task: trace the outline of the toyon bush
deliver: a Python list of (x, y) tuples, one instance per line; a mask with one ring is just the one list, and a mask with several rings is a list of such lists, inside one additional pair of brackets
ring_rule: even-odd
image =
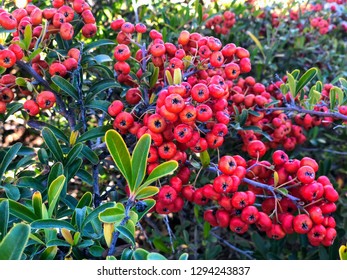
[(345, 160), (347, 111), (346, 26), (346, 1), (280, 7), (282, 12), (256, 6), (257, 1), (238, 4), (204, 6), (198, 1), (188, 4), (156, 3), (152, 11), (134, 1), (119, 3), (100, 1), (93, 6), (86, 0), (11, 1), (0, 9), (0, 133), (0, 259), (151, 259), (332, 259), (345, 258), (346, 222)]

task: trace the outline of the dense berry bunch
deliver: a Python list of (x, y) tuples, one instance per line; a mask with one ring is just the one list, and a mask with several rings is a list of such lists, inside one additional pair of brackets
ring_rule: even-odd
[[(247, 232), (253, 224), (260, 231), (264, 231), (269, 238), (282, 239), (288, 234), (296, 233), (301, 234), (306, 234), (311, 245), (316, 246), (321, 245), (330, 246), (336, 236), (335, 221), (331, 214), (336, 211), (336, 202), (338, 198), (338, 194), (327, 177), (323, 176), (316, 178), (315, 174), (318, 170), (318, 164), (312, 159), (307, 157), (300, 160), (294, 159), (289, 159), (287, 153), (277, 149), (272, 156), (272, 162), (252, 160), (246, 162), (241, 156), (223, 156), (220, 160), (218, 166), (220, 175), (214, 179), (213, 184), (204, 186), (194, 191), (192, 196), (194, 201), (195, 192), (201, 192), (205, 198), (200, 199), (204, 204), (213, 205), (212, 209), (206, 210), (203, 218), (213, 226), (229, 227), (231, 231), (240, 234)], [(252, 156), (262, 156), (265, 146), (257, 140), (249, 144), (248, 153)], [(242, 184), (242, 181), (249, 184)]]
[(221, 34), (225, 35), (229, 33), (231, 28), (233, 27), (236, 21), (235, 15), (233, 12), (229, 11), (225, 11), (222, 15), (214, 15), (213, 17), (209, 18), (208, 19), (208, 15), (204, 15), (207, 19), (205, 24), (206, 28), (213, 30), (216, 34)]
[[(53, 7), (42, 10), (38, 7), (32, 4), (28, 4), (25, 8), (17, 8), (10, 13), (0, 8), (0, 26), (4, 29), (12, 32), (12, 39), (7, 46), (1, 46), (0, 53), (0, 67), (10, 70), (12, 68), (25, 57), (26, 60), (30, 59), (32, 69), (40, 76), (51, 76), (58, 75), (65, 78), (78, 67), (78, 62), (80, 58), (79, 49), (71, 48), (66, 56), (61, 56), (56, 60), (50, 60), (37, 55), (31, 58), (31, 54), (38, 50), (50, 42), (51, 37), (57, 34), (64, 40), (70, 40), (77, 34), (74, 34), (75, 27), (73, 21), (77, 18), (83, 23), (82, 30), (82, 35), (87, 38), (94, 36), (97, 30), (95, 19), (87, 2), (83, 0), (66, 1), (56, 0), (52, 4)], [(2, 76), (0, 83), (0, 113), (4, 113), (8, 104), (15, 99), (20, 99), (21, 97), (31, 96), (24, 104), (24, 109), (28, 111), (29, 115), (34, 116), (38, 114), (40, 110), (50, 108), (54, 105), (56, 98), (52, 92), (46, 91), (36, 94), (31, 83), (30, 79), (23, 80), (19, 83), (14, 75), (9, 74)], [(30, 41), (25, 43), (26, 38)]]

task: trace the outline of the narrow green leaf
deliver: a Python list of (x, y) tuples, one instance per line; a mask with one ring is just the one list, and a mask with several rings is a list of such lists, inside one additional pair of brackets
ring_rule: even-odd
[(312, 68), (308, 70), (302, 75), (302, 76), (297, 83), (296, 87), (295, 96), (317, 75), (318, 71), (318, 69), (316, 68)]
[(287, 81), (291, 95), (295, 98), (297, 94), (295, 93), (297, 93), (296, 88), (296, 82), (294, 78), (291, 74), (287, 72)]
[(109, 107), (111, 103), (109, 101), (99, 100), (92, 100), (87, 104), (84, 105), (88, 108), (100, 110), (107, 114), (108, 114), (108, 107)]
[(335, 109), (336, 103), (336, 94), (334, 90), (330, 90), (329, 94), (330, 104), (330, 109), (333, 110)]
[(5, 172), (10, 164), (16, 156), (22, 145), (21, 143), (16, 143), (9, 149), (3, 158), (0, 164), (0, 183), (2, 180), (2, 178)]
[(93, 186), (93, 178), (91, 174), (85, 170), (81, 169), (79, 169), (76, 174), (76, 176), (86, 183), (91, 186), (92, 184)]
[(90, 140), (95, 139), (99, 137), (103, 137), (108, 130), (112, 128), (112, 125), (108, 125), (106, 126), (102, 126), (94, 128), (89, 130), (83, 134), (77, 139), (77, 143), (80, 142), (84, 142)]
[[(78, 171), (82, 165), (83, 161), (81, 158), (76, 158), (71, 164), (69, 168), (65, 169), (65, 175), (68, 181), (75, 176)], [(66, 189), (64, 189), (65, 194), (66, 193)]]
[(206, 168), (207, 167), (210, 165), (210, 158), (209, 154), (207, 150), (206, 150), (200, 153), (200, 159), (202, 166)]
[(198, 6), (198, 12), (197, 10), (198, 14), (197, 12), (198, 16), (198, 23), (201, 24), (203, 19), (203, 7), (201, 3), (199, 3)]
[(265, 55), (263, 47), (261, 43), (256, 36), (249, 31), (246, 31), (246, 33), (254, 42), (259, 49), (264, 59), (266, 59), (266, 55)]
[(132, 211), (136, 212), (138, 216), (138, 221), (140, 221), (144, 215), (145, 215), (155, 206), (156, 202), (154, 199), (143, 199), (145, 200), (138, 201), (134, 207), (133, 206)]
[(345, 88), (347, 91), (347, 80), (344, 78), (339, 78), (339, 80), (341, 84), (341, 86)]
[(300, 70), (296, 69), (292, 71), (291, 74), (296, 81), (298, 79), (300, 74)]
[(3, 200), (5, 201), (0, 201), (0, 214), (1, 212), (0, 219), (0, 243), (2, 239), (3, 239), (7, 232), (9, 216), (9, 201), (7, 200)]
[(62, 190), (66, 179), (64, 175), (61, 175), (55, 179), (51, 184), (49, 187), (48, 192), (48, 206), (49, 204), (48, 213), (49, 217), (51, 217), (59, 199), (60, 194)]
[(42, 132), (42, 136), (47, 146), (52, 153), (53, 157), (58, 161), (63, 162), (64, 160), (64, 156), (61, 148), (58, 141), (52, 131), (48, 128), (43, 128)]
[(154, 70), (149, 82), (150, 88), (153, 88), (157, 82), (158, 81), (159, 71), (159, 67), (154, 67)]
[(91, 192), (87, 192), (85, 193), (84, 193), (82, 197), (80, 199), (76, 207), (77, 208), (82, 208), (86, 206), (88, 207), (91, 206), (93, 199), (92, 193)]
[(40, 192), (38, 191), (37, 191), (33, 194), (32, 199), (32, 206), (34, 210), (34, 212), (37, 216), (37, 217), (41, 219), (42, 217), (42, 197)]
[(50, 186), (55, 179), (60, 176), (64, 174), (64, 169), (62, 163), (58, 162), (59, 163), (54, 164), (51, 169), (50, 173), (48, 177), (47, 184), (47, 186)]
[(148, 134), (144, 134), (138, 141), (133, 151), (131, 160), (132, 180), (130, 187), (131, 192), (134, 192), (141, 184), (145, 176), (146, 172), (147, 160), (151, 143), (151, 136)]
[(23, 252), (28, 241), (30, 232), (30, 226), (20, 223), (22, 224), (16, 224), (8, 233), (1, 242), (0, 245), (0, 260), (20, 260)]
[(122, 137), (117, 131), (113, 130), (109, 130), (106, 134), (105, 139), (107, 147), (116, 165), (130, 186), (132, 180), (131, 160), (129, 151)]
[(342, 104), (344, 100), (344, 93), (341, 88), (334, 86), (330, 89), (330, 94), (335, 95), (335, 98), (337, 98), (337, 101), (338, 105), (342, 105)]
[(81, 152), (83, 156), (87, 159), (94, 165), (98, 164), (99, 160), (99, 158), (95, 152), (87, 146), (85, 145), (83, 145), (83, 147), (82, 152)]
[(78, 92), (76, 88), (69, 82), (65, 79), (58, 75), (55, 75), (51, 78), (54, 84), (55, 84), (62, 90), (75, 100), (78, 100), (79, 98)]
[(23, 104), (18, 102), (12, 102), (8, 104), (7, 105), (7, 111), (4, 117), (4, 120), (7, 120), (9, 117), (13, 115), (18, 111), (23, 108)]
[(121, 85), (118, 83), (113, 79), (102, 79), (104, 80), (100, 80), (94, 83), (89, 90), (88, 94), (87, 92), (86, 104), (90, 104), (90, 103), (94, 98), (96, 95), (103, 91), (107, 89), (114, 88), (118, 88), (121, 92), (122, 88)]
[(142, 184), (140, 188), (146, 187), (150, 185), (152, 183), (160, 178), (164, 177), (171, 174), (178, 168), (178, 164), (176, 161), (172, 160), (171, 160), (161, 164), (155, 168), (153, 170), (148, 177), (146, 181)]
[(188, 253), (184, 253), (180, 255), (182, 256), (179, 257), (179, 260), (188, 260), (189, 254)]
[(135, 236), (134, 238), (135, 232), (135, 226), (133, 222), (134, 221), (128, 220), (125, 226), (119, 226), (115, 229), (118, 231), (131, 242), (134, 247), (135, 245)]
[(110, 56), (103, 54), (98, 54), (100, 55), (96, 55), (94, 58), (99, 64), (107, 62), (112, 62), (112, 60)]
[(25, 46), (25, 50), (28, 50), (30, 46), (32, 39), (32, 28), (31, 24), (27, 24), (25, 27), (24, 33), (24, 37), (23, 40), (22, 40)]
[(137, 192), (135, 194), (136, 199), (143, 199), (154, 196), (156, 194), (160, 191), (159, 190), (157, 187), (144, 187), (146, 188), (142, 188)]
[(46, 244), (47, 247), (57, 246), (64, 247), (71, 247), (71, 245), (67, 242), (63, 240), (59, 239), (55, 239), (48, 241)]
[[(62, 141), (66, 144), (69, 145), (69, 140), (65, 134), (59, 129), (57, 128), (53, 125), (47, 123), (36, 121), (35, 122), (35, 129), (39, 129), (41, 130), (46, 127), (50, 129), (58, 139)], [(32, 126), (31, 123), (30, 119), (28, 122), (29, 127), (30, 126)]]
[(20, 192), (17, 186), (9, 184), (4, 185), (6, 186), (0, 186), (0, 188), (4, 189), (7, 197), (8, 198), (16, 201), (20, 199)]
[(77, 143), (69, 152), (67, 156), (66, 157), (64, 166), (65, 166), (66, 169), (80, 154), (83, 148), (83, 144), (81, 143)]
[(121, 256), (121, 260), (132, 260), (133, 254), (133, 250), (132, 250), (128, 248), (127, 248), (125, 249), (124, 249)]
[(89, 44), (84, 47), (84, 51), (87, 52), (95, 48), (96, 48), (107, 45), (116, 45), (116, 44), (113, 40), (105, 39), (100, 39), (102, 40), (95, 41)]
[(76, 228), (71, 225), (72, 224), (68, 222), (63, 220), (49, 219), (40, 219), (42, 220), (38, 220), (31, 223), (31, 227), (34, 229), (56, 229), (54, 228), (60, 229), (64, 228), (74, 232), (76, 231)]
[(10, 213), (11, 214), (25, 221), (30, 222), (31, 222), (38, 219), (38, 218), (34, 212), (33, 212), (27, 207), (17, 202), (12, 200), (7, 200), (9, 201)]
[(115, 203), (113, 202), (108, 202), (104, 204), (103, 204), (96, 208), (91, 212), (87, 216), (83, 222), (83, 223), (81, 227), (81, 232), (85, 226), (89, 223), (93, 221), (93, 220), (98, 218), (99, 213), (103, 212), (104, 210), (108, 208), (115, 207)]

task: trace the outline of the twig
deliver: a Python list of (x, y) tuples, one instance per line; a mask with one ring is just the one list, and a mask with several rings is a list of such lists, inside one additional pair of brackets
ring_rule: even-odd
[(169, 223), (168, 217), (169, 216), (165, 215), (164, 219), (163, 219), (167, 229), (169, 235), (171, 248), (173, 254), (174, 252), (175, 254), (175, 250), (173, 244), (173, 238), (175, 238), (172, 231)]
[[(130, 199), (128, 199), (126, 203), (125, 210), (125, 216), (122, 220), (120, 224), (120, 226), (124, 226), (130, 218), (129, 211), (130, 213), (130, 210), (134, 204), (134, 201)], [(120, 233), (117, 229), (113, 232), (111, 244), (108, 252), (108, 256), (112, 256), (115, 252), (116, 248), (116, 244)]]
[(212, 231), (210, 231), (210, 234), (213, 236), (225, 245), (229, 247), (231, 249), (237, 252), (242, 255), (251, 260), (255, 260), (254, 259), (250, 254), (252, 254), (252, 252), (250, 251), (245, 251), (238, 248), (227, 241), (223, 238)]

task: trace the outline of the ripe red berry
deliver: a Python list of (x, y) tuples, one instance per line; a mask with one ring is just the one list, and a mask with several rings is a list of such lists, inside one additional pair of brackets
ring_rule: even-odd
[(222, 156), (218, 164), (218, 167), (220, 171), (227, 175), (232, 175), (237, 167), (237, 165), (235, 159), (231, 156)]
[(122, 112), (118, 114), (115, 119), (113, 125), (114, 128), (117, 128), (121, 130), (126, 130), (130, 128), (133, 124), (134, 123), (134, 119), (132, 115), (130, 113), (126, 112)]
[(308, 184), (314, 181), (315, 177), (315, 172), (312, 167), (308, 166), (301, 166), (297, 172), (297, 176), (300, 182), (301, 182), (304, 184)]
[(158, 153), (160, 157), (160, 158), (168, 160), (173, 158), (175, 155), (177, 151), (177, 149), (176, 145), (172, 142), (167, 142), (158, 147)]
[(309, 232), (311, 230), (312, 226), (312, 221), (307, 214), (300, 214), (296, 216), (293, 221), (293, 227), (295, 232), (300, 234), (304, 234)]
[(174, 136), (177, 141), (181, 143), (186, 143), (192, 138), (193, 134), (193, 130), (189, 125), (183, 124), (179, 124), (181, 125), (176, 126), (174, 130)]
[(37, 103), (33, 100), (28, 100), (23, 104), (23, 108), (27, 111), (30, 116), (35, 116), (40, 113), (40, 108)]
[(124, 107), (123, 103), (119, 100), (116, 100), (111, 103), (111, 104), (108, 108), (108, 112), (110, 116), (115, 117), (122, 111)]
[(256, 223), (258, 230), (262, 231), (266, 231), (270, 230), (272, 226), (272, 222), (268, 215), (267, 214), (263, 212), (259, 212), (258, 215), (259, 215), (258, 219)]
[(248, 154), (252, 157), (255, 158), (259, 157), (260, 158), (264, 156), (266, 152), (266, 147), (263, 142), (262, 142), (258, 140), (253, 140), (248, 144), (247, 149)]
[(254, 206), (247, 206), (242, 210), (241, 215), (241, 220), (248, 224), (252, 224), (256, 223), (259, 218), (259, 213), (258, 209)]
[(43, 91), (37, 95), (36, 100), (36, 101), (40, 108), (45, 109), (51, 108), (55, 103), (56, 102), (56, 98), (54, 94), (50, 91)]
[(0, 114), (4, 114), (6, 111), (6, 103), (2, 101), (0, 101)]
[(4, 49), (5, 50), (0, 50), (0, 67), (9, 68), (13, 66), (16, 62), (17, 58), (14, 52), (13, 51)]
[(248, 195), (244, 192), (236, 192), (232, 197), (231, 201), (232, 205), (235, 209), (242, 209), (249, 205)]
[(118, 45), (117, 45), (114, 51), (114, 58), (119, 61), (124, 61), (130, 58), (131, 54), (130, 50), (128, 46), (124, 44), (120, 44)]
[(223, 228), (227, 228), (229, 226), (230, 222), (230, 215), (228, 211), (219, 209), (220, 210), (217, 210), (215, 215), (216, 217), (217, 222), (219, 227)]
[(170, 204), (177, 198), (177, 194), (176, 190), (172, 187), (168, 185), (165, 185), (161, 187), (158, 194), (158, 199), (165, 204)]
[(248, 224), (243, 221), (242, 221), (240, 217), (235, 216), (231, 218), (229, 226), (230, 230), (236, 233), (241, 234), (242, 234), (248, 231), (249, 227)]

